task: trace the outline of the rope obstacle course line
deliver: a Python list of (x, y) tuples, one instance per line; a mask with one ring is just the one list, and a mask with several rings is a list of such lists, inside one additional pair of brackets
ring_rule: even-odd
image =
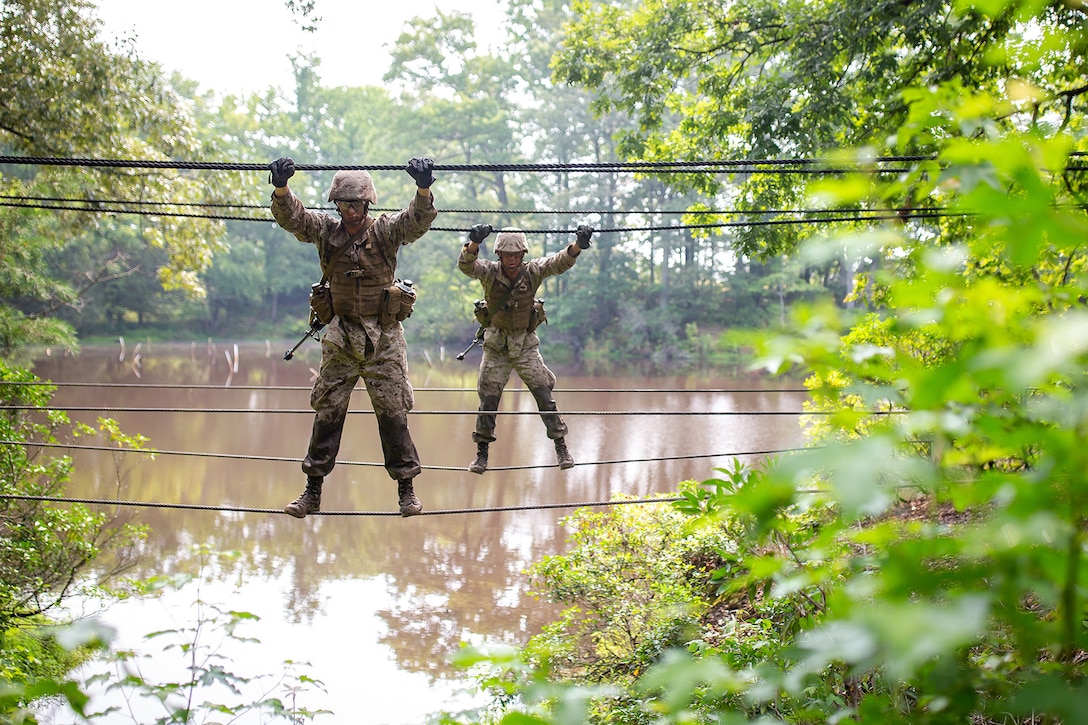
[[(838, 166), (827, 166), (828, 160), (815, 158), (591, 163), (461, 164), (435, 165), (434, 171), (585, 172), (640, 173), (775, 174), (798, 173), (825, 174), (872, 173), (904, 173), (911, 169), (900, 166), (879, 168), (878, 164), (936, 161), (933, 155), (901, 155), (861, 159), (855, 162), (857, 168), (847, 168), (841, 158), (833, 160)], [(854, 223), (971, 216), (966, 213), (949, 213), (942, 209), (877, 209), (873, 210), (854, 210), (854, 216), (842, 215), (844, 210), (799, 210), (735, 211), (739, 215), (764, 215), (772, 213), (840, 214), (818, 219), (795, 219), (751, 220), (715, 223), (603, 228), (595, 229), (599, 233), (682, 230), (824, 223)], [(268, 172), (268, 164), (47, 157), (2, 155), (0, 164), (55, 166), (79, 166), (95, 168), (250, 171)], [(213, 204), (130, 201), (102, 201), (48, 197), (25, 197), (37, 201), (64, 201), (83, 204), (75, 206), (0, 201), (0, 207), (14, 207), (234, 221), (274, 222), (266, 217), (200, 214), (172, 211), (155, 211), (107, 208), (102, 204), (156, 205), (259, 208), (252, 205)], [(500, 214), (683, 214), (719, 216), (729, 212), (710, 210), (677, 211), (605, 210), (495, 210), (447, 210), (447, 213)], [(368, 164), (295, 164), (298, 171), (366, 170), (371, 171), (404, 171), (404, 165)], [(536, 229), (524, 231), (529, 234), (571, 234), (569, 229)], [(468, 233), (467, 227), (432, 227), (430, 231)], [(1088, 171), (1087, 165), (1072, 164), (1063, 171)], [(1083, 152), (1071, 152), (1072, 159), (1088, 155)]]
[[(893, 155), (859, 159), (853, 162), (841, 158), (829, 159), (807, 158), (679, 161), (646, 161), (575, 163), (436, 164), (432, 168), (437, 172), (500, 172), (663, 173), (751, 174), (768, 173), (804, 173), (827, 174), (856, 173), (905, 173), (910, 167), (898, 166), (879, 168), (879, 164), (896, 164), (939, 161), (937, 155), (921, 155)], [(0, 164), (100, 168), (194, 170), (247, 171), (269, 173), (269, 163), (207, 162), (172, 160), (106, 159), (90, 158), (0, 155)], [(381, 171), (405, 171), (405, 164), (313, 164), (295, 163), (296, 171), (329, 171), (352, 170)], [(1088, 166), (1073, 163), (1063, 171), (1088, 171)], [(1070, 152), (1070, 158), (1088, 157), (1088, 152)]]
[[(192, 413), (264, 414), (313, 414), (313, 409), (241, 408), (188, 408), (154, 407), (88, 406), (54, 406), (42, 407), (31, 405), (0, 405), (0, 410), (20, 411), (67, 412)], [(565, 410), (560, 412), (564, 416), (642, 416), (657, 417), (718, 416), (731, 417), (830, 415), (834, 413), (826, 411), (695, 411)], [(476, 410), (414, 410), (408, 415), (470, 415), (474, 417), (480, 413)], [(489, 415), (508, 416), (538, 416), (542, 412), (538, 410), (500, 410), (487, 412)], [(354, 409), (347, 411), (347, 415), (374, 415), (374, 409)], [(855, 411), (861, 413), (875, 415), (889, 414), (896, 411)]]
[[(161, 389), (239, 391), (311, 391), (311, 386), (230, 385), (204, 384), (126, 383), (110, 383), (83, 381), (4, 381), (1, 385), (52, 387), (60, 388), (69, 387), (136, 388)], [(701, 394), (740, 393), (806, 393), (810, 391), (806, 388), (796, 388), (555, 388), (552, 392), (561, 393), (688, 393)], [(413, 387), (416, 392), (445, 392), (476, 393), (476, 388), (434, 387)], [(529, 392), (524, 388), (504, 388), (504, 392)], [(364, 390), (357, 386), (355, 390)]]
[[(678, 231), (682, 230), (771, 226), (786, 226), (831, 223), (859, 223), (916, 219), (935, 219), (971, 216), (965, 212), (950, 213), (942, 211), (914, 210), (905, 212), (897, 210), (859, 210), (853, 215), (804, 219), (773, 219), (685, 224), (651, 225), (624, 227), (604, 227), (595, 229), (595, 233), (614, 233), (648, 231)], [(200, 219), (216, 221), (238, 221), (262, 223), (274, 223), (274, 218), (196, 213), (105, 208), (100, 206), (65, 206), (36, 203), (32, 204), (0, 201), (0, 207), (7, 207), (65, 211), (75, 211), (106, 214), (126, 214), (143, 216)], [(587, 214), (664, 214), (721, 215), (722, 213), (699, 211), (684, 212), (676, 210), (659, 212), (625, 211), (605, 212), (599, 211), (533, 211), (495, 209), (473, 212), (480, 214), (550, 214), (554, 213)], [(563, 228), (523, 229), (524, 234), (567, 234), (573, 231)], [(469, 227), (431, 227), (429, 231), (463, 234), (469, 232)], [(802, 210), (789, 213), (843, 213), (840, 211)], [(766, 214), (767, 212), (738, 212), (734, 214)], [(123, 202), (139, 204), (144, 202)]]
[[(276, 514), (286, 515), (281, 509), (217, 506), (197, 504), (165, 503), (83, 498), (72, 498), (7, 494), (0, 494), (0, 499), (115, 506), (249, 513)], [(425, 510), (415, 516), (440, 515), (576, 508), (591, 506), (611, 506), (631, 504), (647, 504), (670, 503), (684, 499), (680, 497), (663, 498), (620, 499), (552, 504), (541, 504), (460, 509)], [(307, 516), (387, 516), (401, 518), (401, 513), (392, 511), (324, 511), (312, 512)]]
[[(816, 168), (822, 161), (810, 159), (697, 162), (643, 162), (588, 164), (435, 165), (435, 171), (543, 171), (550, 172), (719, 173), (848, 173), (852, 169), (832, 168)], [(24, 164), (124, 168), (201, 169), (267, 172), (267, 164), (229, 164), (194, 162), (154, 162), (114, 159), (67, 159), (43, 157), (22, 157), (0, 156), (0, 164)], [(902, 212), (877, 212), (878, 215), (870, 216), (835, 217), (811, 220), (767, 220), (760, 222), (730, 222), (707, 224), (634, 227), (596, 230), (601, 232), (618, 231), (644, 231), (741, 226), (751, 226), (759, 224), (791, 224), (839, 221), (858, 222), (905, 218)], [(173, 212), (103, 208), (104, 203), (91, 200), (61, 199), (42, 197), (31, 201), (61, 201), (83, 204), (79, 207), (51, 206), (37, 206), (62, 210), (144, 214), (155, 216), (172, 216), (247, 221), (272, 221), (266, 218), (215, 216)], [(675, 411), (563, 411), (567, 415), (806, 415), (787, 411), (727, 412)], [(155, 412), (299, 412), (312, 413), (308, 410), (293, 411), (243, 409), (97, 408), (68, 408), (64, 410), (75, 410)], [(327, 171), (345, 169), (387, 170), (394, 171), (403, 170), (403, 166), (329, 166), (300, 164), (295, 167), (303, 171)], [(715, 211), (601, 212), (571, 210), (571, 214), (604, 213), (657, 214), (672, 213), (712, 215)], [(927, 160), (931, 157), (886, 157), (878, 162), (895, 162)], [(462, 213), (541, 213), (510, 210), (467, 210)], [(496, 411), (503, 415), (539, 415), (539, 411)], [(424, 414), (465, 414), (465, 411), (412, 411)], [(84, 501), (117, 505), (142, 505), (134, 502)], [(870, 171), (900, 173), (906, 169), (899, 167), (891, 169), (869, 169)], [(562, 233), (568, 230), (528, 230), (538, 234)], [(464, 232), (468, 230), (452, 228), (433, 228), (434, 231)], [(538, 507), (505, 507), (491, 510), (519, 510)], [(0, 206), (32, 206), (27, 204), (0, 202)], [(916, 216), (930, 216), (938, 212), (911, 212)], [(734, 455), (763, 455), (769, 452), (754, 452)], [(652, 460), (674, 460), (670, 459), (638, 459), (630, 462), (644, 462)], [(231, 509), (276, 512), (280, 510), (246, 509)], [(198, 204), (184, 203), (173, 206), (203, 206)], [(130, 202), (138, 206), (151, 206), (145, 202)], [(559, 507), (595, 504), (560, 504)], [(843, 213), (819, 210), (811, 213)], [(19, 406), (0, 406), (5, 409), (17, 409)], [(520, 467), (508, 467), (494, 470), (513, 470)], [(154, 451), (133, 450), (132, 452), (154, 453)], [(557, 210), (550, 210), (542, 213), (563, 213)], [(206, 507), (184, 506), (188, 508), (216, 508)], [(770, 166), (774, 171), (759, 167)]]
[[(126, 448), (114, 446), (98, 446), (86, 444), (33, 442), (9, 440), (0, 440), (0, 445), (22, 446), (40, 448), (55, 448), (69, 450), (81, 450), (131, 454), (158, 455), (170, 455), (238, 460), (301, 463), (300, 459), (292, 457), (168, 450), (145, 448)], [(747, 456), (764, 456), (808, 450), (801, 448), (783, 448), (766, 450), (719, 453), (603, 460), (578, 463), (579, 466), (592, 466), (659, 462)], [(554, 468), (556, 464), (514, 466), (489, 466), (488, 471), (536, 470)], [(337, 466), (384, 467), (383, 463), (345, 460), (337, 460)], [(463, 472), (465, 467), (422, 465), (423, 470)]]
[[(299, 459), (288, 457), (129, 448), (61, 443), (41, 443), (0, 440), (0, 445), (21, 445), (26, 447), (97, 451), (128, 454), (189, 456), (221, 459), (299, 463)], [(138, 506), (261, 513), (282, 513), (281, 509), (234, 507), (59, 497), (30, 497), (14, 495), (0, 495), (0, 499), (25, 499), (110, 506)], [(751, 456), (770, 456), (802, 450), (797, 448), (607, 460), (582, 462), (581, 466), (594, 466)], [(109, 408), (91, 406), (43, 408), (32, 406), (0, 406), (0, 409), (32, 410), (165, 412), (312, 413), (312, 410), (253, 409)], [(589, 502), (428, 511), (429, 515), (564, 508), (613, 505), (617, 503), (657, 503), (680, 499), (652, 498)], [(186, 385), (113, 384), (91, 383), (60, 383), (17, 381), (17, 385), (32, 385), (40, 387), (84, 387), (167, 388), (182, 389), (194, 387)], [(705, 415), (712, 412), (698, 411), (565, 411), (564, 414), (593, 415)], [(676, 389), (672, 392), (696, 393), (721, 392), (758, 393), (775, 392), (798, 393), (804, 389), (784, 389), (774, 390), (738, 388), (734, 389)], [(544, 465), (498, 466), (488, 469), (497, 472), (554, 468), (557, 464)], [(332, 516), (356, 515), (399, 516), (399, 512), (320, 512)], [(341, 460), (337, 465), (383, 467), (382, 463)], [(423, 470), (464, 472), (464, 466), (426, 466)], [(240, 389), (307, 390), (300, 386), (277, 388), (266, 386), (245, 386)], [(539, 415), (539, 410), (495, 411), (505, 415)], [(441, 414), (477, 415), (478, 411), (432, 411)], [(467, 392), (468, 388), (436, 388), (431, 391)], [(660, 390), (642, 388), (632, 392), (661, 392)], [(619, 389), (591, 389), (595, 391), (615, 392)], [(794, 410), (780, 414), (805, 415)], [(756, 411), (746, 413), (732, 412), (737, 415), (760, 414)], [(222, 390), (221, 386), (194, 386)], [(588, 391), (571, 388), (569, 392)]]
[[(790, 159), (711, 160), (693, 161), (653, 161), (574, 163), (435, 164), (432, 169), (437, 172), (583, 172), (672, 173), (759, 173), (771, 169), (775, 173), (803, 170), (810, 173), (843, 173), (842, 167), (825, 166), (832, 163), (842, 165), (849, 162), (840, 159), (794, 158)], [(269, 163), (207, 162), (172, 160), (103, 159), (94, 158), (0, 155), (0, 164), (48, 166), (74, 166), (98, 168), (246, 171), (269, 173)], [(901, 173), (907, 169), (900, 167), (884, 170), (872, 168), (874, 164), (895, 164), (938, 160), (934, 155), (902, 155), (870, 158), (856, 161), (856, 166), (869, 172)], [(295, 163), (295, 171), (329, 171), (352, 170), (379, 171), (404, 171), (405, 164), (315, 164)]]

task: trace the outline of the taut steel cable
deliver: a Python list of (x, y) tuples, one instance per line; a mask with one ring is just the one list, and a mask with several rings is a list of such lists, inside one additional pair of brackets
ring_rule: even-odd
[[(235, 460), (301, 463), (301, 459), (293, 457), (153, 449), (66, 443), (55, 443), (0, 440), (0, 445), (14, 445), (41, 448), (149, 455), (170, 455)], [(608, 459), (578, 463), (582, 466), (594, 466), (693, 460), (712, 458), (727, 458), (747, 456), (768, 456), (801, 451), (808, 448), (783, 448), (763, 450), (618, 459)], [(489, 466), (488, 471), (535, 470), (553, 468), (558, 464), (539, 464), (515, 466)], [(384, 467), (384, 463), (343, 460), (338, 460), (336, 465), (371, 467)], [(424, 465), (423, 470), (450, 471), (466, 471), (465, 466), (446, 466)]]
[[(5, 494), (0, 494), (0, 499), (110, 506), (195, 510), (224, 512), (275, 514), (288, 515), (281, 509), (156, 502), (86, 498), (75, 498)], [(532, 504), (517, 506), (507, 506), (423, 511), (415, 516), (431, 516), (459, 514), (592, 507), (597, 506), (604, 507), (633, 504), (651, 504), (668, 503), (683, 500), (679, 497), (664, 498), (623, 499), (547, 504)], [(398, 511), (320, 511), (310, 513), (309, 516), (394, 516), (398, 518), (402, 516)]]
[[(841, 159), (830, 160), (809, 158), (789, 159), (715, 160), (689, 161), (654, 161), (570, 163), (443, 164), (434, 164), (434, 171), (443, 172), (619, 172), (652, 173), (762, 173), (767, 167), (775, 173), (841, 173), (854, 171), (858, 168), (842, 168), (848, 162)], [(105, 159), (0, 155), (0, 164), (14, 164), (48, 166), (75, 166), (91, 168), (104, 168), (243, 171), (269, 173), (269, 163), (206, 162), (171, 160)], [(337, 171), (342, 170), (405, 171), (405, 164), (313, 164), (295, 163), (296, 171)], [(914, 162), (937, 160), (933, 155), (903, 155), (858, 160), (855, 165), (867, 171), (899, 173), (909, 169), (902, 167), (872, 169), (873, 164)], [(823, 166), (831, 163), (840, 164), (836, 167)]]

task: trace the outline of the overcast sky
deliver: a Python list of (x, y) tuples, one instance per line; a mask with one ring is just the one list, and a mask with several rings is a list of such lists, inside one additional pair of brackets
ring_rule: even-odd
[[(322, 18), (315, 33), (305, 33), (283, 0), (186, 0), (182, 4), (131, 0), (96, 0), (105, 38), (133, 37), (141, 58), (161, 63), (168, 73), (174, 69), (199, 83), (203, 91), (215, 91), (218, 95), (260, 92), (274, 86), (290, 92), (295, 85), (288, 56), (300, 52), (316, 54), (322, 61), (318, 71), (324, 86), (380, 85), (389, 64), (388, 51), (413, 16), (434, 17), (436, 3), (380, 0), (316, 0), (316, 15)], [(477, 43), (486, 51), (500, 41), (504, 12), (501, 0), (441, 0), (442, 11), (471, 12), (477, 22)]]

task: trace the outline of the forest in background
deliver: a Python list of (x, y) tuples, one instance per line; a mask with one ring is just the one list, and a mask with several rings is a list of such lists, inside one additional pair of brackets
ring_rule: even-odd
[[(834, 295), (780, 307), (781, 332), (759, 338), (760, 365), (772, 373), (803, 369), (811, 396), (806, 427), (814, 445), (750, 471), (739, 463), (702, 482), (681, 482), (678, 505), (575, 513), (570, 554), (533, 567), (536, 592), (570, 608), (522, 652), (463, 650), (463, 666), (489, 666), (494, 708), (442, 717), (441, 723), (1077, 723), (1088, 705), (1088, 295), (1085, 98), (1088, 98), (1088, 12), (1082, 0), (512, 3), (509, 59), (478, 58), (455, 15), (419, 22), (403, 36), (385, 90), (359, 89), (365, 101), (386, 96), (413, 137), (404, 146), (404, 159), (429, 146), (437, 158), (498, 163), (509, 159), (748, 162), (729, 175), (647, 173), (619, 184), (618, 175), (544, 174), (523, 178), (477, 171), (446, 181), (457, 203), (543, 206), (542, 188), (564, 188), (550, 208), (601, 209), (600, 227), (609, 229), (619, 199), (687, 205), (686, 221), (728, 217), (713, 211), (775, 214), (811, 205), (845, 214), (879, 213), (867, 222), (815, 232), (795, 224), (731, 227), (727, 247), (714, 234), (691, 233), (688, 245), (663, 235), (624, 248), (602, 237), (555, 298), (556, 331), (577, 334), (582, 354), (625, 348), (640, 319), (674, 324), (688, 282), (700, 307), (712, 295), (710, 248), (745, 266), (780, 264), (785, 279), (849, 281)], [(350, 148), (363, 148), (380, 102), (343, 105), (344, 88), (322, 100), (315, 59), (296, 59), (297, 97), (288, 111), (275, 91), (256, 99), (192, 99), (176, 91), (186, 83), (97, 45), (79, 6), (40, 2), (4, 3), (0, 127), (13, 154), (149, 158), (221, 158), (228, 141), (254, 144), (250, 157), (324, 161), (323, 150), (307, 147), (320, 125), (357, 131)], [(57, 313), (80, 306), (80, 295), (136, 273), (136, 254), (157, 261), (157, 280), (171, 294), (206, 294), (207, 320), (215, 265), (242, 248), (217, 221), (3, 208), (0, 333), (7, 348), (31, 341), (75, 344), (74, 329)], [(68, 584), (99, 546), (119, 545), (107, 522), (74, 510), (14, 505), (6, 496), (1, 610), (9, 635)], [(267, 196), (267, 185), (252, 176), (3, 166), (4, 194), (69, 198), (92, 190), (109, 198), (235, 203), (242, 187)], [(62, 488), (66, 470), (29, 461), (29, 445), (5, 446), (4, 491)], [(11, 711), (51, 686), (78, 707), (78, 687), (5, 664)], [(435, 265), (419, 267), (422, 290), (459, 303), (435, 315), (434, 326), (473, 296)], [(42, 407), (49, 395), (25, 371), (1, 369), (5, 400)], [(842, 174), (754, 173), (754, 160), (822, 158)], [(64, 426), (13, 414), (0, 418), (6, 439), (38, 441)], [(134, 246), (97, 246), (96, 224), (120, 220)], [(381, 200), (410, 193), (384, 174), (377, 180)], [(506, 97), (527, 113), (517, 137), (508, 121)], [(194, 118), (220, 118), (215, 133), (200, 129)], [(647, 298), (615, 297), (646, 283)], [(454, 133), (449, 118), (461, 111), (469, 118)], [(4, 644), (8, 662), (25, 651)]]
[[(734, 344), (722, 331), (781, 325), (792, 303), (823, 298), (844, 301), (857, 260), (836, 259), (818, 267), (791, 259), (788, 243), (830, 213), (798, 201), (769, 209), (746, 198), (743, 189), (752, 183), (781, 185), (793, 168), (765, 167), (737, 176), (709, 167), (646, 173), (579, 170), (576, 166), (621, 160), (632, 117), (623, 109), (600, 111), (592, 94), (551, 76), (552, 50), (560, 45), (573, 10), (561, 3), (514, 2), (502, 55), (482, 54), (474, 44), (472, 19), (457, 12), (412, 21), (392, 50), (384, 87), (327, 87), (320, 82), (321, 58), (294, 57), (295, 87), (242, 97), (220, 96), (98, 40), (94, 24), (72, 5), (57, 38), (32, 23), (18, 23), (18, 6), (34, 13), (35, 3), (8, 4), (8, 58), (20, 44), (39, 47), (51, 80), (10, 77), (9, 87), (22, 88), (18, 103), (2, 112), (8, 133), (0, 146), (10, 155), (263, 164), (286, 154), (301, 164), (404, 165), (411, 156), (426, 155), (441, 164), (485, 167), (437, 174), (438, 229), (402, 252), (398, 275), (414, 281), (421, 297), (408, 327), (410, 339), (455, 346), (470, 340), (475, 328), (471, 312), (478, 285), (455, 271), (456, 255), (470, 225), (480, 222), (530, 231), (531, 254), (552, 253), (568, 243), (580, 222), (597, 227), (593, 250), (568, 274), (545, 285), (549, 325), (541, 338), (553, 354), (604, 361), (697, 358)], [(9, 247), (0, 342), (7, 350), (27, 342), (59, 344), (127, 339), (288, 339), (306, 329), (308, 290), (319, 274), (314, 251), (271, 223), (267, 174), (255, 172), (2, 164), (0, 224), (19, 249)], [(374, 171), (379, 198), (375, 213), (400, 210), (410, 197), (412, 181), (403, 172)], [(331, 172), (300, 172), (291, 185), (309, 206), (326, 208)], [(555, 171), (491, 171), (486, 166), (543, 163), (558, 164)], [(58, 109), (49, 102), (58, 92), (76, 97), (78, 108)], [(706, 160), (721, 160), (721, 149), (707, 148)], [(823, 152), (809, 143), (798, 154)]]

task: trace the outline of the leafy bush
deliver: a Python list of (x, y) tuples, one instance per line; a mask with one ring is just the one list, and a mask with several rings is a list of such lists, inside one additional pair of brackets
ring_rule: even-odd
[[(1070, 111), (1084, 90), (1071, 90), (1063, 110), (1046, 111), (1055, 100), (1014, 77), (996, 94), (972, 91), (961, 79), (904, 91), (905, 120), (888, 142), (896, 152), (928, 150), (895, 178), (861, 175), (811, 185), (812, 199), (828, 205), (940, 210), (935, 222), (906, 220), (808, 242), (799, 250), (802, 262), (817, 269), (844, 255), (866, 271), (848, 311), (826, 304), (798, 310), (786, 335), (765, 339), (762, 364), (772, 372), (809, 371), (813, 431), (820, 445), (776, 461), (764, 470), (688, 488), (681, 506), (696, 525), (723, 527), (736, 541), (722, 561), (719, 595), (740, 597), (739, 616), (702, 629), (687, 645), (658, 653), (646, 671), (628, 667), (631, 677), (592, 702), (580, 680), (554, 683), (549, 702), (530, 711), (536, 722), (573, 722), (591, 712), (601, 722), (642, 722), (628, 711), (632, 697), (660, 723), (718, 722), (859, 723), (1079, 723), (1088, 704), (1088, 557), (1088, 445), (1088, 310), (1086, 194), (1083, 115)], [(1083, 7), (998, 2), (958, 9), (1022, 29), (986, 50), (1030, 74), (1051, 69), (1056, 87), (1083, 89), (1062, 70), (1069, 55), (1084, 53)], [(522, 691), (540, 698), (542, 677), (586, 674), (584, 669), (521, 672)], [(596, 579), (579, 583), (579, 592), (609, 590)], [(584, 640), (588, 629), (552, 629)], [(600, 715), (610, 696), (617, 708)]]
[[(193, 603), (194, 619), (175, 628), (148, 633), (144, 637), (145, 643), (159, 647), (159, 651), (113, 650), (106, 657), (111, 670), (90, 677), (88, 683), (104, 683), (106, 692), (120, 693), (124, 707), (112, 706), (89, 715), (93, 718), (124, 717), (140, 723), (149, 722), (149, 711), (158, 712), (153, 722), (161, 724), (203, 722), (217, 715), (228, 716), (233, 720), (253, 712), (264, 719), (303, 723), (329, 711), (311, 710), (299, 704), (300, 696), (314, 689), (324, 689), (321, 682), (305, 674), (306, 663), (283, 661), (280, 672), (264, 672), (251, 676), (238, 673), (224, 651), (228, 644), (261, 644), (258, 640), (243, 636), (241, 631), (247, 623), (260, 619), (253, 613), (228, 609), (199, 597), (199, 592)], [(157, 577), (139, 583), (142, 595), (150, 596), (170, 588), (179, 588), (199, 579), (217, 560), (237, 557), (237, 552), (215, 552), (206, 546), (193, 546), (201, 566), (197, 574)], [(161, 664), (165, 661), (175, 663), (180, 674), (176, 679), (161, 680), (145, 673), (143, 663)]]
[(723, 543), (724, 533), (713, 529), (687, 531), (683, 514), (664, 503), (659, 505), (618, 505), (604, 512), (580, 510), (561, 522), (571, 529), (569, 553), (547, 557), (528, 570), (532, 588), (542, 597), (568, 605), (560, 620), (532, 639), (526, 650), (530, 658), (547, 664), (549, 670), (568, 679), (593, 682), (614, 680), (637, 672), (668, 648), (682, 644), (692, 633), (709, 593), (696, 575), (699, 560)]
[[(0, 492), (0, 707), (0, 716), (14, 722), (31, 719), (26, 707), (39, 698), (62, 697), (79, 713), (87, 699), (67, 673), (105, 640), (94, 627), (56, 628), (46, 617), (73, 594), (100, 591), (87, 579), (91, 565), (104, 551), (116, 554), (115, 567), (126, 566), (135, 544), (143, 535), (143, 530), (111, 515), (91, 512), (79, 503), (57, 508), (43, 500), (61, 495), (71, 472), (70, 458), (50, 456), (47, 446), (57, 443), (61, 435), (81, 436), (94, 435), (122, 446), (141, 447), (145, 439), (123, 435), (113, 420), (100, 419), (98, 431), (86, 425), (71, 425), (65, 412), (48, 409), (54, 388), (27, 372), (0, 360), (0, 399), (7, 408), (0, 421)], [(126, 477), (123, 461), (116, 460), (119, 488)], [(116, 570), (102, 570), (100, 582)]]

